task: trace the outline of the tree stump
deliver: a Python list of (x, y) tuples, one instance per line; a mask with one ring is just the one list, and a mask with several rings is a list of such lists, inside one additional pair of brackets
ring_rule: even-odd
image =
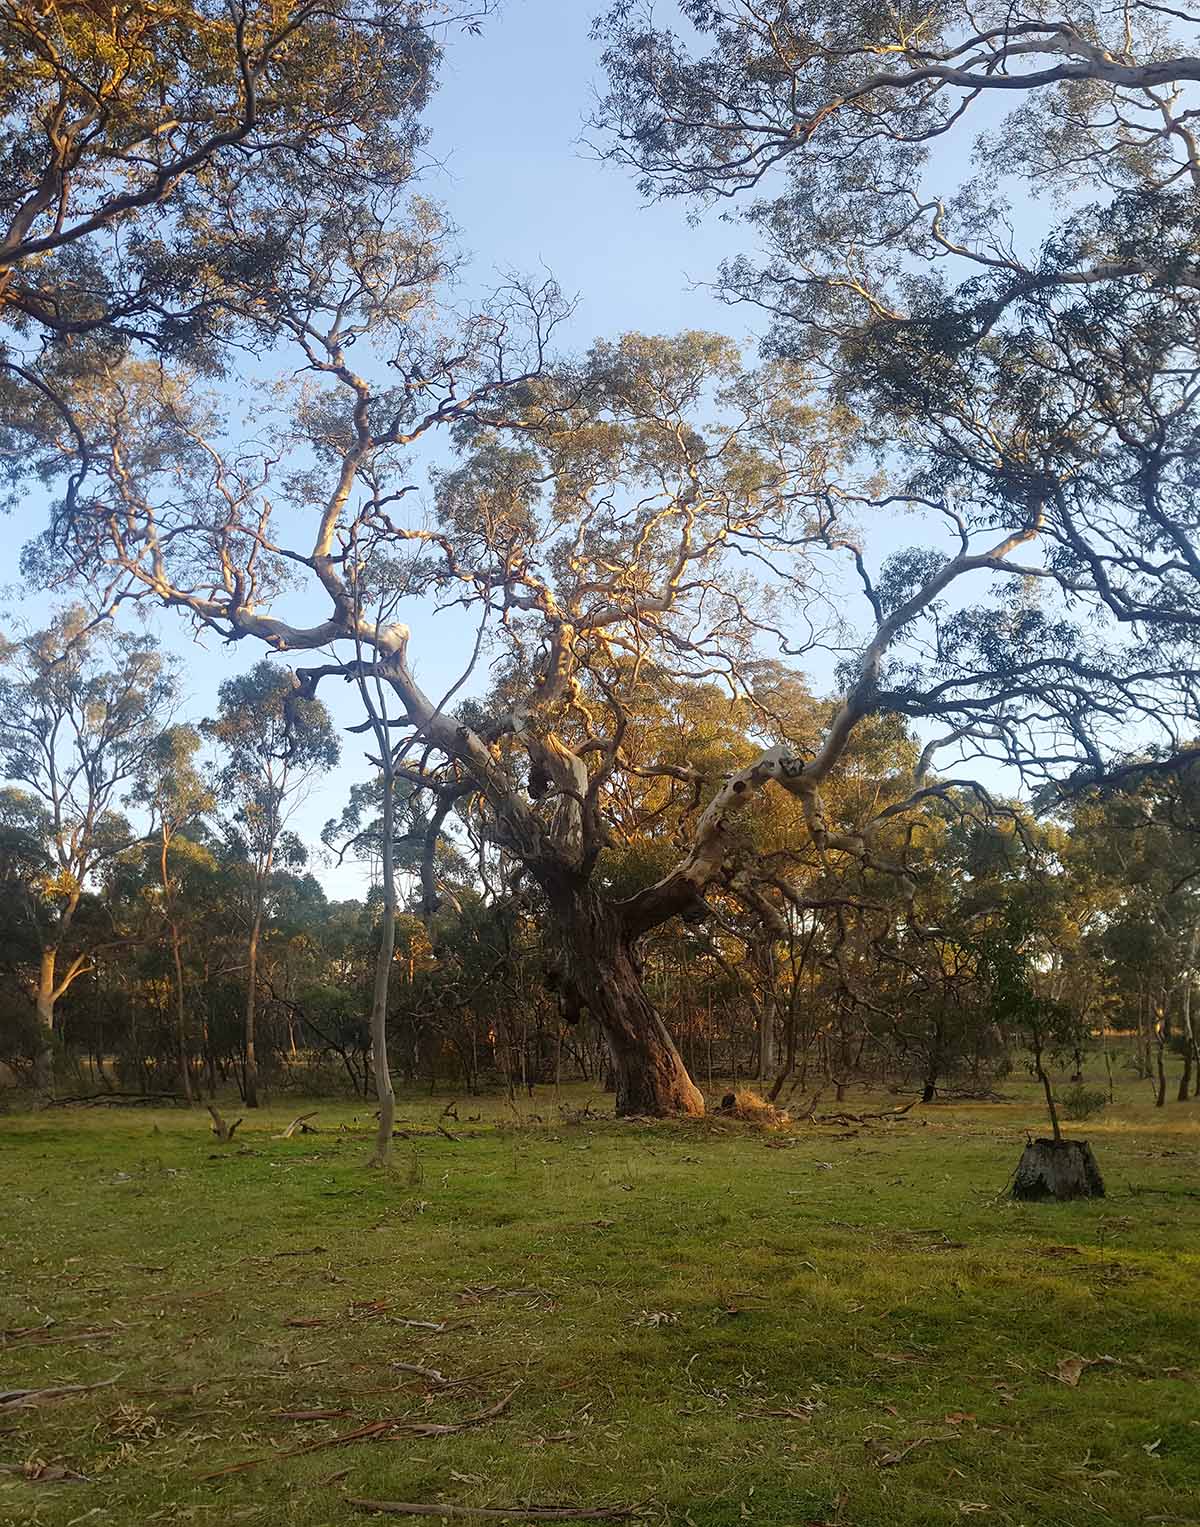
[(231, 1124), (224, 1119), (212, 1104), (208, 1104), (208, 1109), (213, 1121), (211, 1127), (212, 1131), (220, 1142), (227, 1143), (231, 1141), (236, 1130), (243, 1121), (240, 1117)]
[(1105, 1197), (1104, 1184), (1090, 1146), (1086, 1141), (1039, 1139), (1026, 1145), (1014, 1176), (1011, 1197), (1021, 1200), (1040, 1200), (1051, 1198), (1062, 1201), (1078, 1198)]

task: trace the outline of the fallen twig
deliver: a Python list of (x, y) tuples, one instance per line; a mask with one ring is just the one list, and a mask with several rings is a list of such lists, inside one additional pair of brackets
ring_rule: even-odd
[(895, 1450), (889, 1450), (881, 1439), (871, 1439), (865, 1445), (874, 1458), (877, 1467), (882, 1468), (894, 1467), (916, 1449), (930, 1443), (935, 1439), (924, 1436), (915, 1439)]
[(388, 1365), (394, 1370), (413, 1374), (423, 1378), (432, 1383), (440, 1385), (444, 1385), (449, 1382), (440, 1371), (400, 1361), (393, 1361)]
[(475, 1285), (462, 1289), (457, 1297), (462, 1302), (477, 1302), (486, 1297), (505, 1298), (521, 1298), (542, 1299), (556, 1302), (554, 1295), (548, 1291), (534, 1286), (505, 1289), (497, 1285)]
[(278, 1410), (270, 1413), (273, 1418), (301, 1421), (344, 1419), (353, 1414), (349, 1409), (330, 1410), (313, 1409), (311, 1410)]
[(480, 1412), (457, 1423), (404, 1422), (399, 1424), (396, 1429), (412, 1435), (427, 1437), (450, 1435), (469, 1429), (496, 1418), (507, 1408), (520, 1386), (518, 1383), (495, 1404)]

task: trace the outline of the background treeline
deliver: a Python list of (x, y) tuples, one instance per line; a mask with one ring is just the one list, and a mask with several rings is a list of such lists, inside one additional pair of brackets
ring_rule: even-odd
[[(113, 1090), (196, 1098), (234, 1089), (252, 1101), (260, 1088), (373, 1095), (369, 1017), (380, 929), (380, 781), (362, 782), (316, 844), (304, 844), (290, 825), (316, 774), (337, 758), (339, 741), (321, 702), (302, 698), (288, 670), (266, 662), (222, 685), (217, 714), (192, 726), (173, 721), (175, 675), (156, 647), (70, 612), (3, 649), (3, 789), (0, 793), (0, 1061), (12, 1082), (33, 1085), (48, 1064), (60, 1092)], [(934, 1095), (987, 1091), (1038, 1052), (1078, 1079), (1086, 1048), (1099, 1039), (1108, 1065), (1134, 1065), (1160, 1101), (1200, 1094), (1191, 1006), (1200, 917), (1195, 889), (1200, 773), (1138, 773), (1129, 788), (1087, 794), (1049, 819), (973, 790), (936, 789), (919, 812), (899, 812), (885, 870), (819, 853), (804, 830), (797, 802), (777, 791), (739, 821), (745, 850), (693, 915), (661, 926), (642, 945), (642, 980), (694, 1079), (711, 1091), (750, 1077), (781, 1101), (866, 1081)], [(543, 895), (489, 837), (469, 793), (441, 818), (401, 783), (393, 848), (401, 893), (387, 1018), (391, 1070), (400, 1084), (464, 1091), (612, 1081), (607, 1041), (586, 1008), (559, 990)], [(768, 664), (753, 709), (710, 684), (671, 684), (647, 675), (629, 735), (656, 770), (623, 776), (599, 872), (610, 895), (630, 896), (665, 872), (715, 785), (761, 750), (763, 696), (791, 738), (818, 737), (830, 707)], [(887, 717), (861, 727), (828, 809), (845, 828), (906, 795), (919, 746), (901, 721)], [(364, 899), (331, 902), (313, 870), (334, 860), (358, 863)]]

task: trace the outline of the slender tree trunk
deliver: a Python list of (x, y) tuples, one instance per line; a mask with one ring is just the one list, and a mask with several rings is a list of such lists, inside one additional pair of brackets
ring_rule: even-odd
[(1152, 1073), (1151, 1069), (1150, 1054), (1149, 995), (1144, 988), (1139, 991), (1138, 1010), (1138, 1035), (1136, 1053), (1136, 1070), (1139, 1079), (1149, 1079)]
[(186, 1029), (186, 1014), (185, 993), (180, 940), (177, 926), (173, 918), (170, 922), (173, 960), (175, 976), (176, 1030), (180, 1068), (184, 1093), (189, 1106), (195, 1102), (192, 1084)]
[(1043, 1087), (1052, 1130), (1053, 1140), (1057, 1143), (1063, 1140), (1051, 1079), (1044, 1068), (1042, 1047), (1039, 1042), (1033, 1050), (1036, 1074)]
[(616, 1111), (618, 1115), (703, 1116), (705, 1109), (703, 1097), (691, 1079), (666, 1026), (646, 995), (630, 943), (615, 913), (587, 890), (572, 890), (567, 907), (559, 915), (562, 937), (560, 941), (568, 994), (580, 1006), (586, 1005), (606, 1036), (616, 1085)]
[[(1193, 1069), (1200, 1057), (1192, 1014), (1192, 992), (1197, 954), (1200, 944), (1200, 923), (1193, 930), (1190, 941), (1188, 957), (1182, 978), (1181, 1005), (1181, 1025), (1183, 1044), (1184, 1070), (1179, 1084), (1178, 1101), (1187, 1101), (1191, 1091)], [(1200, 1093), (1200, 1075), (1196, 1081), (1196, 1090)]]
[(1157, 1078), (1155, 1088), (1155, 1106), (1162, 1108), (1165, 1104), (1167, 1085), (1164, 1061), (1167, 1037), (1166, 1017), (1160, 1014), (1154, 1028), (1155, 1044), (1155, 1061)]
[(776, 1031), (777, 998), (775, 961), (773, 950), (767, 949), (762, 964), (761, 976), (763, 984), (758, 1016), (758, 1080), (761, 1085), (765, 1085), (773, 1080), (778, 1063), (777, 1056)]
[(185, 999), (179, 930), (174, 914), (168, 859), (170, 840), (169, 829), (164, 823), (161, 834), (160, 877), (170, 933), (175, 977), (176, 1035), (181, 1075), (186, 1100), (189, 1106), (194, 1102), (186, 1034)]
[(713, 1062), (713, 1015), (712, 988), (710, 983), (708, 994), (706, 1028), (706, 1043), (707, 1077), (710, 1092), (713, 1087), (714, 1067)]
[(247, 982), (244, 1023), (245, 1064), (244, 1073), (244, 1087), (245, 1103), (248, 1108), (258, 1107), (258, 1072), (256, 1056), (256, 982), (258, 950), (262, 920), (262, 890), (257, 888), (255, 909), (247, 949)]
[[(381, 1167), (387, 1164), (390, 1151), (395, 1112), (395, 1099), (388, 1057), (387, 1036), (390, 978), (394, 952), (396, 917), (396, 895), (394, 863), (394, 781), (386, 760), (383, 780), (382, 853), (383, 905), (374, 979), (370, 1026), (374, 1075), (379, 1111), (379, 1123), (371, 1165)], [(391, 747), (385, 736), (383, 746)]]
[(39, 1092), (48, 1095), (53, 1091), (55, 980), (57, 952), (56, 948), (44, 948), (41, 955), (36, 993), (37, 1036), (34, 1063), (34, 1083)]

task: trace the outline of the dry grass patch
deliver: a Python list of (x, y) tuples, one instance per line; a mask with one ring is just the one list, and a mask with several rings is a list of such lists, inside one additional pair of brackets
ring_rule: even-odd
[(789, 1127), (792, 1122), (790, 1114), (766, 1100), (753, 1089), (743, 1086), (726, 1095), (720, 1111), (723, 1117), (737, 1120), (763, 1130), (777, 1130)]

